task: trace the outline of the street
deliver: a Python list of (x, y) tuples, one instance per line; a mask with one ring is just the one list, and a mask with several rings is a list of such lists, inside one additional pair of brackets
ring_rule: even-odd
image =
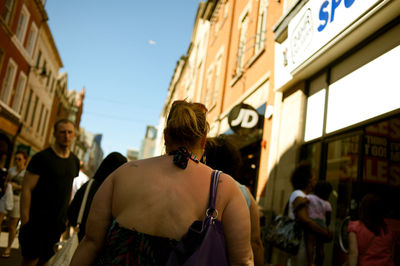
[[(0, 266), (4, 265), (11, 266), (20, 265), (21, 261), (21, 255), (20, 255), (18, 239), (15, 239), (13, 244), (12, 247), (11, 256), (8, 258), (4, 258), (0, 257)], [(4, 254), (3, 253), (7, 245), (8, 237), (8, 233), (3, 231), (0, 235), (0, 254)]]

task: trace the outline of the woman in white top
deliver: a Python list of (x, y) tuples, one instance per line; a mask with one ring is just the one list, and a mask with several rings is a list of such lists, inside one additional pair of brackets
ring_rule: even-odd
[[(304, 229), (312, 231), (315, 234), (319, 234), (320, 236), (328, 241), (332, 238), (332, 231), (326, 229), (319, 225), (309, 217), (307, 210), (308, 198), (307, 200), (306, 195), (312, 192), (317, 181), (317, 178), (313, 174), (311, 165), (306, 162), (301, 162), (294, 171), (291, 177), (291, 182), (294, 189), (289, 198), (289, 213), (288, 211), (289, 218), (298, 220), (302, 224)], [(304, 239), (303, 238), (298, 254), (291, 258), (291, 265), (315, 265), (312, 257), (307, 259)]]
[(14, 202), (13, 205), (13, 209), (7, 211), (4, 206), (3, 201), (0, 205), (0, 228), (6, 212), (8, 216), (8, 232), (9, 230), (8, 243), (7, 247), (1, 257), (6, 258), (10, 257), (11, 247), (16, 234), (16, 229), (20, 216), (20, 196), (22, 185), (22, 181), (25, 174), (26, 163), (28, 158), (26, 151), (17, 151), (15, 155), (15, 165), (9, 169), (7, 179), (6, 178), (5, 187), (10, 182), (13, 192), (13, 198)]

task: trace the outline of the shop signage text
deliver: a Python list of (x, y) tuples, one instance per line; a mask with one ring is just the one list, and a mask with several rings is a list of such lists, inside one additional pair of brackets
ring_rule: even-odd
[[(319, 16), (320, 22), (324, 22), (318, 28), (319, 32), (323, 31), (327, 25), (329, 20), (329, 16), (330, 14), (330, 22), (332, 23), (334, 20), (335, 16), (335, 12), (338, 7), (342, 1), (342, 0), (331, 0), (331, 7), (331, 12), (329, 13), (329, 8), (328, 10), (329, 3), (330, 1), (326, 0), (322, 4), (319, 10)], [(345, 8), (350, 8), (353, 4), (355, 0), (343, 0), (344, 4)]]
[(233, 107), (231, 111), (228, 116), (228, 122), (231, 128), (235, 133), (240, 134), (246, 134), (258, 128), (260, 116), (255, 108), (247, 104), (242, 103)]
[(375, 5), (381, 1), (379, 0), (309, 0), (299, 12), (293, 17), (288, 26), (288, 35), (289, 49), (288, 54), (290, 59), (286, 69), (291, 72), (298, 67), (333, 39), (356, 21)]

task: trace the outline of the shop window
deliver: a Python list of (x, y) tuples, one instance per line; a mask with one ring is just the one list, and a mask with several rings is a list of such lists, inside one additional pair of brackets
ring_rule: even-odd
[(18, 81), (17, 83), (16, 90), (14, 98), (12, 105), (12, 109), (19, 113), (21, 113), (21, 105), (23, 97), (25, 91), (26, 83), (27, 78), (25, 74), (21, 71), (19, 75)]
[(11, 16), (14, 5), (15, 0), (6, 0), (6, 1), (1, 14), (1, 18), (4, 20), (7, 25), (10, 23)]
[(26, 50), (30, 56), (31, 55), (32, 55), (33, 50), (37, 37), (38, 30), (36, 24), (32, 22), (26, 46)]
[(265, 45), (266, 24), (267, 16), (267, 0), (260, 0), (259, 3), (259, 9), (257, 25), (256, 41), (254, 54), (256, 55), (262, 51), (264, 49)]
[(22, 45), (23, 44), (25, 37), (28, 23), (30, 15), (25, 5), (24, 5), (21, 11), (20, 16), (18, 22), (16, 33), (16, 36)]
[(0, 96), (0, 100), (4, 102), (4, 103), (8, 105), (10, 100), (12, 89), (14, 85), (15, 75), (16, 77), (17, 66), (13, 59), (10, 58), (9, 61), (4, 79), (3, 80), (2, 88)]

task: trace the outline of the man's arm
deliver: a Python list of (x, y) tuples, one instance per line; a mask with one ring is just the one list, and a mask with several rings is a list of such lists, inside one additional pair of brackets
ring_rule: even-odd
[(26, 171), (23, 181), (21, 195), (20, 207), (21, 217), (21, 225), (28, 223), (29, 219), (31, 201), (31, 197), (33, 189), (35, 188), (39, 179), (39, 175), (31, 173), (28, 171)]

